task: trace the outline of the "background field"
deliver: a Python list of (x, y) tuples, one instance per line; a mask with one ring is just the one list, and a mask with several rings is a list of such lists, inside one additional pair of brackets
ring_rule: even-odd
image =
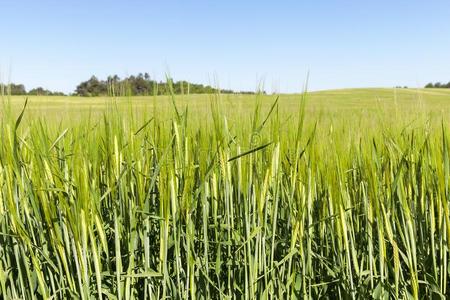
[[(175, 112), (173, 104), (173, 99), (181, 113), (187, 112), (188, 117), (187, 128), (193, 131), (203, 128), (211, 128), (213, 121), (212, 105), (217, 103), (221, 115), (226, 118), (229, 126), (236, 129), (235, 134), (247, 133), (251, 128), (256, 106), (261, 115), (267, 114), (278, 97), (276, 110), (282, 131), (287, 135), (294, 130), (298, 120), (298, 113), (302, 95), (289, 94), (287, 95), (178, 95), (173, 98), (169, 96), (127, 97), (112, 98), (108, 97), (58, 97), (34, 96), (28, 97), (29, 101), (24, 121), (43, 119), (52, 128), (63, 129), (87, 121), (97, 123), (105, 114), (114, 110), (126, 118), (132, 118), (136, 126), (153, 117), (159, 118), (159, 124), (169, 130)], [(337, 131), (342, 144), (372, 135), (377, 136), (387, 130), (394, 133), (420, 128), (426, 125), (436, 129), (449, 122), (450, 110), (450, 91), (446, 89), (344, 89), (313, 92), (306, 94), (305, 125), (310, 131), (314, 125), (323, 145), (328, 143), (330, 134)], [(22, 96), (9, 97), (13, 114), (19, 115), (26, 97)]]
[[(342, 111), (346, 112), (369, 113), (384, 110), (404, 112), (448, 113), (450, 108), (448, 98), (450, 94), (449, 89), (344, 89), (313, 92), (308, 92), (308, 111), (319, 113), (325, 112), (330, 113)], [(43, 116), (57, 119), (86, 117), (86, 113), (100, 114), (104, 112), (107, 104), (111, 102), (111, 97), (87, 97), (29, 96), (29, 109), (36, 116)], [(159, 109), (172, 110), (172, 103), (169, 96), (160, 96), (154, 97), (147, 97), (117, 98), (118, 105), (127, 110), (130, 102), (137, 111), (149, 110), (156, 105)], [(253, 112), (256, 95), (222, 95), (223, 108), (226, 112), (241, 113)], [(188, 105), (190, 110), (194, 113), (209, 113), (211, 95), (180, 95), (175, 97), (180, 106)], [(285, 113), (297, 109), (299, 102), (299, 95), (289, 94), (287, 95), (279, 95), (280, 99), (279, 104), (281, 110)], [(275, 99), (275, 95), (258, 95), (263, 107), (269, 108)], [(11, 96), (10, 98), (15, 109), (20, 111), (26, 96)], [(316, 119), (321, 115), (315, 115)]]
[(342, 298), (445, 298), (449, 290), (450, 215), (449, 210), (449, 144), (450, 91), (434, 89), (357, 89), (316, 92), (300, 95), (196, 95), (131, 98), (30, 97), (27, 108), (23, 111), (24, 97), (4, 97), (1, 111), (0, 188), (0, 294), (8, 298), (62, 298), (66, 297), (124, 299), (198, 298), (293, 299)]

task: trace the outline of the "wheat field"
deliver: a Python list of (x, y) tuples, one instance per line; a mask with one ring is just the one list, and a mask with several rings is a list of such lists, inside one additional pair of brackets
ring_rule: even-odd
[(450, 92), (438, 89), (352, 89), (285, 95), (186, 95), (108, 98), (52, 97), (2, 97), (0, 163), (0, 298), (7, 299), (328, 299), (444, 299), (449, 296), (450, 199), (449, 182)]

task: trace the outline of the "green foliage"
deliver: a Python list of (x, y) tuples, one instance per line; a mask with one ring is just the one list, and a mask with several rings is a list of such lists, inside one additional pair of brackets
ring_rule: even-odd
[[(75, 95), (87, 97), (96, 96), (122, 96), (126, 95), (135, 96), (163, 95), (178, 94), (211, 94), (219, 92), (219, 90), (207, 85), (190, 83), (186, 81), (181, 81), (173, 82), (173, 80), (169, 78), (166, 82), (152, 80), (148, 73), (143, 74), (141, 73), (136, 76), (132, 75), (121, 80), (117, 75), (109, 76), (108, 75), (107, 80), (100, 80), (93, 76), (87, 81), (80, 83), (75, 90)], [(221, 89), (220, 93), (227, 94), (235, 93), (231, 90), (227, 90)]]
[(3, 95), (26, 95), (26, 93), (25, 86), (22, 84), (16, 84), (12, 83), (7, 85), (5, 84), (0, 83), (0, 94)]
[(106, 82), (98, 80), (96, 76), (92, 76), (89, 80), (81, 83), (77, 86), (75, 93), (76, 95), (88, 97), (95, 96), (107, 95), (108, 93), (108, 86)]
[(16, 84), (12, 83), (8, 84), (4, 84), (0, 83), (0, 95), (26, 95), (41, 96), (45, 95), (50, 96), (62, 96), (65, 94), (61, 92), (53, 92), (45, 89), (41, 87), (31, 89), (28, 93), (25, 87), (23, 84)]
[(450, 88), (450, 82), (446, 83), (448, 84), (443, 84), (439, 82), (435, 83), (429, 83), (424, 87), (427, 88), (448, 88), (446, 89)]
[(27, 95), (40, 96), (45, 96), (43, 95), (52, 96), (64, 96), (64, 93), (60, 92), (53, 92), (49, 90), (45, 89), (41, 87), (39, 87), (37, 88), (31, 89), (27, 94)]
[[(85, 97), (112, 96), (140, 96), (182, 94), (213, 94), (217, 92), (224, 94), (232, 94), (237, 92), (224, 89), (217, 89), (207, 85), (191, 83), (186, 81), (179, 81), (175, 82), (170, 78), (165, 82), (152, 80), (147, 72), (144, 74), (140, 73), (136, 76), (132, 75), (121, 80), (117, 75), (108, 76), (106, 80), (99, 80), (96, 76), (92, 76), (89, 80), (80, 83), (75, 90), (74, 95)], [(28, 93), (23, 84), (0, 84), (0, 95), (21, 95), (44, 96), (64, 96), (63, 92), (53, 92), (42, 87), (33, 88)], [(245, 94), (254, 94), (254, 92), (243, 91), (238, 93)]]
[[(349, 91), (332, 91), (302, 96), (269, 97), (262, 95), (244, 97), (232, 95), (193, 96), (187, 100), (166, 97), (156, 98), (152, 107), (133, 107), (139, 100), (127, 102), (123, 98), (108, 102), (101, 115), (80, 114), (75, 121), (37, 117), (32, 96), (27, 105), (13, 97), (2, 107), (0, 133), (0, 298), (11, 299), (232, 299), (407, 299), (446, 299), (449, 293), (450, 197), (448, 94), (439, 105), (433, 93), (411, 97), (411, 90)], [(209, 103), (209, 109), (196, 105), (195, 99)], [(398, 110), (394, 101), (406, 104)], [(64, 103), (60, 109), (60, 115), (68, 104)]]

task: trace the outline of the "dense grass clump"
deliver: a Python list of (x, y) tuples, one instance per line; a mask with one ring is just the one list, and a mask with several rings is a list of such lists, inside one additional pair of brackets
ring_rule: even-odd
[(209, 109), (190, 111), (188, 102), (172, 98), (159, 99), (172, 104), (154, 104), (145, 109), (122, 108), (123, 99), (110, 100), (102, 114), (84, 114), (75, 120), (50, 121), (26, 109), (22, 112), (6, 98), (1, 112), (0, 181), (0, 299), (47, 299), (77, 298), (86, 299), (152, 299), (175, 298), (208, 299), (279, 299), (356, 298), (360, 299), (419, 298), (446, 298), (449, 292), (449, 248), (450, 244), (448, 115), (442, 111), (424, 109), (420, 99), (399, 109), (394, 101), (364, 110), (347, 108), (338, 110), (305, 106), (305, 96), (297, 96), (296, 106), (286, 105), (282, 97), (252, 96), (254, 111), (242, 110), (234, 99), (216, 95), (209, 98)]

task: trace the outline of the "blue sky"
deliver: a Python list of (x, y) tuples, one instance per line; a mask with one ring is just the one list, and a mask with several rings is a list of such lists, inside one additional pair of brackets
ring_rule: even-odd
[(214, 83), (217, 79), (221, 87), (239, 90), (254, 90), (262, 81), (267, 91), (290, 92), (300, 91), (308, 70), (310, 74), (309, 90), (355, 87), (389, 87), (399, 85), (419, 87), (430, 81), (450, 81), (450, 3), (445, 1), (193, 1), (37, 1), (0, 0), (0, 25), (2, 38), (0, 42), (0, 72), (2, 80), (24, 83), (28, 89), (37, 86), (68, 92), (73, 91), (77, 83), (94, 75), (103, 78), (110, 74), (122, 76), (146, 71), (159, 80), (168, 72), (175, 78), (202, 83)]

